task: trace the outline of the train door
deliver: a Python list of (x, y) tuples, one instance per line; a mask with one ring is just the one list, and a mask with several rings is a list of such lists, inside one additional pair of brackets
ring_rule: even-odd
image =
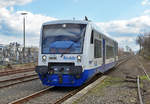
[(105, 63), (106, 53), (105, 40), (104, 38), (103, 41), (103, 70), (105, 70)]

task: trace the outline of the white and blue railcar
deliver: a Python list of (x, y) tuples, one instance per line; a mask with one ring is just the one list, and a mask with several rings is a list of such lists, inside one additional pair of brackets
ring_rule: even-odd
[(39, 55), (38, 60), (38, 65), (36, 68), (36, 72), (38, 73), (39, 77), (44, 85), (53, 86), (80, 86), (87, 81), (93, 76), (98, 73), (103, 73), (114, 67), (117, 62), (118, 58), (118, 43), (104, 35), (104, 33), (99, 30), (94, 24), (88, 21), (70, 20), (59, 20), (57, 21), (47, 22), (42, 25), (40, 39)]

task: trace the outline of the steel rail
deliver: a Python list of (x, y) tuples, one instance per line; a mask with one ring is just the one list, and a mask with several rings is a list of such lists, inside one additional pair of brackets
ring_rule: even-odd
[(16, 100), (9, 103), (7, 104), (20, 104), (25, 102), (35, 97), (39, 96), (39, 95), (48, 91), (52, 88), (54, 87), (49, 87), (47, 88), (42, 90), (34, 93), (30, 95), (24, 97)]
[(39, 79), (38, 77), (34, 78), (33, 78), (25, 80), (12, 83), (0, 86), (0, 88), (4, 88), (7, 87), (18, 84), (31, 81)]
[(135, 57), (137, 61), (137, 62), (140, 66), (140, 67), (144, 72), (150, 82), (150, 78), (145, 69), (142, 63)]
[(138, 91), (138, 95), (140, 102), (140, 104), (144, 104), (142, 99), (140, 87), (140, 79), (138, 75), (137, 77), (137, 81)]
[[(83, 89), (87, 86), (91, 84), (86, 83), (86, 84), (77, 89), (74, 90), (70, 92), (63, 97), (54, 102), (53, 104), (60, 104), (66, 100), (74, 95)], [(121, 64), (125, 62), (130, 58), (128, 57), (126, 57), (118, 61), (119, 63), (114, 67), (117, 67)], [(98, 79), (98, 78), (97, 77), (97, 79)]]
[[(66, 100), (67, 99), (74, 95), (78, 92), (80, 91), (87, 86), (94, 82), (92, 79), (91, 81), (90, 81), (77, 89), (74, 90), (68, 93), (61, 98), (55, 101), (53, 104), (60, 104)], [(40, 91), (32, 94), (28, 96), (21, 98), (15, 101), (13, 101), (7, 104), (20, 104), (25, 102), (40, 95), (40, 94), (44, 93), (50, 89), (53, 88), (53, 87), (49, 88), (48, 88)], [(115, 65), (118, 66), (124, 62), (127, 61), (128, 57), (127, 57), (123, 59), (123, 62), (122, 60), (119, 64)], [(95, 78), (97, 79), (100, 77)], [(127, 60), (124, 60), (125, 59)]]
[[(64, 96), (53, 103), (54, 104), (63, 104), (61, 103), (65, 104), (66, 102), (65, 101), (69, 99), (70, 100), (69, 103), (70, 101), (75, 102), (73, 101), (75, 97), (75, 99), (81, 98), (80, 97), (85, 95), (87, 92), (96, 87), (99, 83), (105, 81), (103, 80), (107, 78), (107, 76), (101, 76), (99, 77), (93, 82), (92, 83), (92, 84), (87, 82), (86, 84), (82, 86), (77, 89), (74, 90), (68, 93)], [(73, 97), (73, 98), (70, 97), (74, 96)]]
[(0, 80), (0, 83), (8, 82), (18, 80), (22, 80), (23, 79), (33, 77), (38, 75), (36, 74), (31, 74), (33, 75), (28, 75), (15, 78), (8, 79), (6, 80)]
[(28, 68), (24, 69), (20, 69), (14, 70), (12, 68), (12, 70), (0, 72), (0, 76), (12, 75), (13, 74), (27, 72), (34, 71), (35, 68)]
[(145, 69), (143, 65), (141, 65), (141, 67), (143, 70), (148, 79), (149, 81), (150, 79), (150, 78)]
[(118, 60), (118, 64), (117, 62), (116, 66), (117, 67), (123, 63), (127, 61), (128, 61), (129, 58), (132, 58), (128, 56), (129, 57), (121, 58), (122, 59)]
[(64, 96), (53, 103), (54, 104), (60, 104), (69, 98), (74, 95), (82, 89), (80, 88), (78, 89), (76, 89), (70, 92)]

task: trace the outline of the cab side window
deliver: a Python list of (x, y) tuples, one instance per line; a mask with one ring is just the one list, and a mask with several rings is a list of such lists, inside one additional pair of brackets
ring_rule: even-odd
[(90, 43), (93, 44), (94, 36), (94, 31), (92, 29), (91, 36)]

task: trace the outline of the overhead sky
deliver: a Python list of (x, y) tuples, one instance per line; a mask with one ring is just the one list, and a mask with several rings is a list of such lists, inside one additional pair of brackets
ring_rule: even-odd
[(119, 47), (124, 47), (127, 45), (133, 49), (134, 51), (138, 50), (138, 46), (135, 42), (136, 36), (140, 34), (140, 33), (149, 32), (150, 30), (150, 0), (0, 0), (0, 44), (7, 44), (10, 42), (18, 42), (22, 44), (23, 37), (22, 28), (23, 20), (23, 16), (20, 15), (21, 12), (27, 12), (28, 14), (26, 17), (26, 42), (28, 46), (38, 46), (39, 40), (40, 28), (42, 23), (48, 21), (64, 19), (71, 19), (75, 18), (76, 19), (83, 20), (85, 15), (86, 16), (106, 32), (110, 34), (108, 35), (119, 42)]

